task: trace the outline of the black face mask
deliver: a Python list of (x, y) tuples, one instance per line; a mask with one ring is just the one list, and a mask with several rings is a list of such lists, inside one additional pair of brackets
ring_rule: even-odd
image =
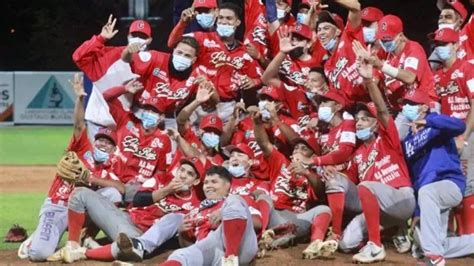
[(168, 64), (169, 74), (173, 77), (179, 80), (183, 80), (188, 79), (193, 69), (194, 68), (190, 67), (187, 69), (183, 71), (180, 71), (176, 70), (172, 62), (173, 56), (172, 54), (169, 58)]
[(290, 58), (294, 60), (295, 60), (302, 56), (304, 52), (304, 47), (297, 47), (293, 49), (289, 52), (289, 54)]

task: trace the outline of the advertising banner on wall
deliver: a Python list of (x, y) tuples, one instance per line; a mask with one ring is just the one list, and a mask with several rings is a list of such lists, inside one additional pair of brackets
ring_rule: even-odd
[(69, 84), (68, 80), (72, 80), (74, 72), (15, 72), (14, 79), (15, 84), (14, 113), (14, 124), (72, 124), (75, 97), (72, 89)]
[(0, 124), (13, 124), (13, 110), (14, 88), (14, 81), (13, 76), (14, 78), (13, 72), (0, 72)]

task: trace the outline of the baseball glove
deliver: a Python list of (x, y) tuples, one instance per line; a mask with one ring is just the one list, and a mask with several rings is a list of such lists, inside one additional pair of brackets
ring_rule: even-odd
[(256, 255), (260, 258), (265, 256), (265, 250), (271, 250), (281, 248), (285, 248), (291, 246), (295, 244), (296, 234), (296, 225), (289, 223), (285, 223), (272, 228), (267, 230), (263, 233), (261, 238), (259, 242), (259, 253)]
[(90, 175), (90, 171), (85, 166), (74, 151), (68, 151), (60, 160), (57, 166), (57, 175), (61, 177), (64, 180), (70, 183), (81, 184), (88, 184), (88, 179)]
[(4, 239), (4, 242), (22, 242), (27, 239), (28, 235), (25, 229), (17, 224), (14, 224), (9, 230), (7, 233), (7, 234)]

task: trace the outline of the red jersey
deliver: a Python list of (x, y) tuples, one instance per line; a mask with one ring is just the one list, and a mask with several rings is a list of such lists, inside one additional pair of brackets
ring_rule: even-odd
[(252, 27), (259, 18), (264, 16), (265, 14), (265, 6), (262, 2), (261, 0), (246, 0), (244, 1), (245, 23), (245, 31), (244, 36), (248, 35), (252, 30)]
[(118, 100), (116, 99), (109, 102), (110, 112), (118, 125), (116, 130), (118, 139), (117, 147), (120, 158), (126, 166), (123, 170), (122, 174), (127, 179), (137, 178), (141, 182), (153, 176), (157, 170), (162, 172), (166, 171), (168, 165), (171, 161), (171, 142), (168, 136), (157, 129), (151, 134), (145, 134), (144, 130), (141, 125), (141, 121), (133, 114), (125, 111)]
[(309, 202), (316, 199), (316, 197), (309, 182), (305, 176), (296, 176), (291, 174), (287, 167), (289, 166), (290, 162), (284, 155), (274, 148), (267, 160), (269, 164), (269, 171), (271, 182), (271, 195), (275, 209), (282, 210), (289, 210), (296, 213), (300, 213), (305, 212)]
[(269, 186), (267, 182), (248, 177), (236, 178), (234, 177), (232, 180), (232, 186), (231, 184), (230, 194), (233, 194), (241, 196), (250, 196), (254, 191), (259, 190), (265, 191), (265, 192), (269, 193)]
[[(144, 232), (150, 228), (154, 223), (156, 221), (168, 213), (181, 213), (186, 214), (192, 210), (199, 207), (200, 202), (193, 189), (192, 188), (190, 195), (184, 197), (176, 194), (171, 194), (158, 201), (151, 205), (143, 207), (133, 207), (128, 210), (130, 217), (135, 225)], [(161, 175), (148, 179), (139, 190), (141, 192), (151, 192), (163, 188), (171, 181), (173, 177)]]
[(260, 14), (254, 22), (246, 32), (245, 35), (244, 44), (251, 44), (258, 50), (260, 54), (266, 58), (269, 58), (270, 52), (269, 48), (270, 44), (267, 21), (264, 15)]
[(457, 59), (451, 67), (445, 72), (442, 67), (434, 72), (434, 78), (437, 94), (440, 99), (441, 105), (441, 113), (464, 120), (465, 121), (470, 110), (471, 109), (470, 102), (474, 95), (474, 63)]
[(342, 93), (347, 101), (352, 104), (358, 101), (369, 101), (368, 94), (363, 84), (363, 79), (359, 74), (356, 61), (357, 57), (353, 51), (352, 46), (353, 41), (357, 40), (361, 43), (365, 44), (362, 31), (362, 25), (354, 29), (348, 21), (345, 29), (340, 38), (337, 48), (324, 65), (324, 70), (329, 82), (330, 87), (336, 89)]
[(318, 67), (322, 67), (324, 63), (324, 62), (328, 60), (330, 56), (328, 52), (324, 49), (319, 40), (316, 40), (313, 44), (311, 48), (311, 53), (313, 60), (314, 60)]
[(224, 43), (216, 32), (193, 32), (185, 35), (194, 37), (200, 44), (200, 54), (198, 62), (202, 69), (209, 77), (213, 82), (222, 101), (227, 101), (235, 99), (238, 95), (241, 80), (245, 75), (254, 80), (257, 85), (261, 83), (260, 78), (263, 72), (258, 64), (246, 51), (246, 47), (238, 43), (236, 48), (229, 51)]
[[(339, 150), (343, 146), (349, 147), (353, 149), (356, 145), (355, 125), (355, 121), (351, 119), (345, 119), (339, 125), (335, 127), (330, 129), (328, 133), (321, 135), (318, 139), (318, 143), (321, 148), (321, 154), (326, 155)], [(346, 162), (338, 165), (334, 165), (338, 171), (343, 171), (347, 168), (350, 158), (347, 158)]]
[(465, 61), (474, 59), (474, 14), (471, 14), (471, 16), (469, 20), (464, 26), (459, 33), (460, 39), (459, 38), (459, 43), (460, 47), (457, 53), (458, 58), (461, 59), (465, 60)]
[(356, 151), (347, 171), (348, 177), (356, 184), (365, 181), (373, 181), (382, 183), (391, 186), (395, 188), (411, 186), (410, 178), (407, 166), (405, 162), (404, 155), (402, 150), (398, 133), (395, 123), (391, 117), (386, 128), (379, 122), (379, 126), (378, 135), (375, 140), (368, 144), (362, 144)]
[(416, 42), (408, 40), (405, 44), (403, 51), (397, 55), (390, 53), (387, 56), (386, 60), (391, 66), (409, 71), (417, 75), (414, 83), (410, 85), (407, 85), (400, 81), (385, 74), (384, 77), (384, 81), (386, 89), (385, 92), (389, 101), (393, 109), (398, 111), (402, 109), (401, 101), (404, 97), (407, 91), (412, 90), (420, 90), (424, 91), (433, 99), (438, 99), (434, 87), (434, 79), (425, 53), (421, 45)]
[(168, 114), (174, 115), (174, 113), (177, 109), (177, 107), (184, 103), (189, 97), (189, 96), (194, 94), (197, 89), (197, 85), (193, 84), (197, 76), (204, 74), (199, 72), (198, 68), (193, 69), (192, 74), (186, 79), (179, 79), (170, 75), (169, 62), (171, 56), (170, 54), (156, 51), (145, 51), (133, 55), (133, 59), (130, 65), (133, 72), (139, 74), (146, 90), (150, 92), (154, 90), (153, 95), (156, 95), (159, 99), (157, 104)]
[[(110, 163), (96, 164), (93, 157), (93, 147), (89, 140), (87, 136), (87, 131), (85, 128), (81, 133), (80, 137), (77, 139), (73, 136), (67, 148), (68, 151), (75, 151), (79, 158), (90, 171), (93, 176), (97, 178), (101, 178), (113, 180), (117, 179), (115, 174), (110, 171), (111, 167)], [(61, 178), (56, 174), (52, 184), (48, 193), (48, 198), (50, 198), (53, 203), (57, 203), (58, 201), (62, 201), (67, 202), (71, 193), (74, 189), (75, 185), (66, 181)]]

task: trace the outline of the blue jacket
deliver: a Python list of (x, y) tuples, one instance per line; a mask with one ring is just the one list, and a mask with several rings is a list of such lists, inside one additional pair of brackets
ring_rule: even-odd
[(462, 172), (460, 161), (455, 142), (454, 137), (463, 133), (466, 127), (464, 121), (444, 115), (431, 113), (426, 116), (426, 126), (414, 135), (411, 131), (405, 139), (403, 145), (406, 160), (409, 167), (413, 185), (416, 193), (425, 185), (443, 180), (449, 180), (455, 183), (460, 189), (462, 194), (464, 194), (465, 185), (465, 178)]

